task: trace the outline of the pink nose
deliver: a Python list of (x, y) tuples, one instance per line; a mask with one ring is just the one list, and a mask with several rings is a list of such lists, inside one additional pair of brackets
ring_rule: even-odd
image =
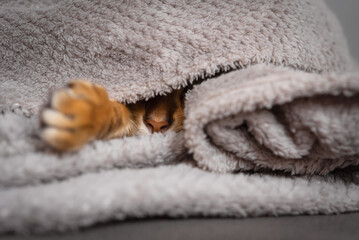
[(169, 126), (169, 122), (165, 120), (163, 121), (157, 121), (153, 119), (150, 118), (144, 121), (147, 128), (152, 132), (150, 133), (159, 132), (164, 132), (168, 130)]

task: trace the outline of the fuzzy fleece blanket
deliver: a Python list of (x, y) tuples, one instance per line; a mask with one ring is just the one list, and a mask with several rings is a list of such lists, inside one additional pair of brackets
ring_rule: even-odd
[[(115, 219), (158, 216), (184, 217), (195, 216), (224, 216), (247, 217), (270, 215), (327, 214), (359, 210), (359, 172), (356, 168), (359, 162), (359, 74), (351, 58), (338, 22), (323, 1), (282, 0), (154, 1), (76, 0), (6, 1), (1, 2), (0, 18), (0, 232), (17, 232), (57, 230), (63, 231)], [(49, 91), (61, 86), (71, 79), (81, 77), (103, 85), (109, 90), (111, 97), (123, 102), (133, 102), (169, 92), (174, 88), (204, 80), (186, 95), (184, 132), (162, 134), (92, 142), (76, 153), (57, 154), (42, 143), (38, 136), (37, 110), (46, 102)]]

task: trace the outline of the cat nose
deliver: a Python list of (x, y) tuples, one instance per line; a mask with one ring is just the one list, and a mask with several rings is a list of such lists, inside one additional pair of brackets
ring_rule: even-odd
[(150, 133), (159, 132), (164, 132), (168, 130), (169, 126), (170, 125), (168, 121), (164, 120), (160, 120), (160, 121), (153, 119), (149, 118), (144, 121), (147, 128), (152, 132)]

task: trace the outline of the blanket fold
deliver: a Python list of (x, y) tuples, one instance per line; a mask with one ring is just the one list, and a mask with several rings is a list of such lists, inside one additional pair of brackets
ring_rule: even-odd
[(131, 168), (137, 168), (171, 164), (178, 163), (185, 156), (185, 152), (182, 133), (176, 134), (173, 131), (166, 134), (155, 134), (148, 136), (135, 137), (122, 139), (115, 139), (104, 142), (99, 140), (89, 144), (79, 151), (74, 153), (65, 153), (60, 155), (47, 147), (39, 138), (39, 122), (36, 116), (29, 118), (22, 117), (15, 113), (5, 113), (1, 119), (3, 123), (0, 127), (0, 136), (2, 140), (0, 145), (3, 150), (0, 155), (1, 162), (0, 175), (0, 189), (26, 185), (41, 184), (41, 182), (64, 179), (84, 173), (95, 172), (101, 170), (110, 169), (115, 167), (120, 168), (130, 167)]
[[(0, 8), (0, 232), (65, 231), (113, 219), (132, 217), (170, 216), (174, 217), (201, 216), (224, 216), (247, 217), (289, 214), (330, 214), (359, 210), (358, 180), (359, 150), (359, 68), (353, 63), (338, 21), (323, 1), (282, 0), (170, 1), (62, 0), (22, 1), (3, 1)], [(57, 154), (44, 145), (38, 136), (38, 111), (46, 101), (49, 93), (73, 78), (84, 78), (106, 87), (111, 98), (128, 103), (167, 93), (173, 89), (199, 82), (186, 94), (184, 132), (151, 135), (105, 141), (94, 141), (75, 153)]]
[[(0, 232), (14, 231), (23, 232), (66, 231), (92, 225), (96, 223), (110, 220), (122, 220), (130, 217), (141, 218), (151, 216), (187, 217), (195, 216), (214, 217), (247, 217), (310, 214), (331, 214), (359, 210), (359, 186), (355, 183), (332, 175), (324, 176), (315, 176), (310, 179), (303, 177), (276, 176), (257, 174), (218, 174), (206, 172), (185, 163), (173, 166), (162, 166), (152, 169), (116, 169), (103, 172), (86, 174), (60, 182), (29, 187), (8, 189), (0, 192)], [(351, 177), (359, 182), (359, 174), (349, 173)]]
[(263, 65), (257, 65), (241, 71), (229, 73), (201, 84), (190, 95), (187, 101), (185, 128), (186, 145), (193, 154), (199, 165), (210, 170), (222, 172), (259, 169), (283, 170), (296, 174), (326, 174), (337, 168), (343, 168), (350, 165), (358, 165), (359, 143), (358, 135), (359, 129), (359, 80), (358, 73), (349, 73), (342, 75), (327, 75), (312, 73), (306, 73), (286, 68)]

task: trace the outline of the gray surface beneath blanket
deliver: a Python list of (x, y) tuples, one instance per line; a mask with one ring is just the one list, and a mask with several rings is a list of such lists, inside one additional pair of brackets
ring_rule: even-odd
[[(333, 215), (325, 216), (321, 215), (317, 216), (294, 216), (268, 217), (241, 219), (234, 219), (228, 218), (220, 219), (216, 218), (206, 219), (201, 218), (189, 219), (177, 219), (179, 220), (161, 218), (144, 220), (131, 220), (118, 223), (113, 222), (86, 229), (79, 231), (63, 234), (49, 233), (44, 235), (32, 236), (26, 236), (27, 240), (38, 240), (42, 239), (53, 240), (61, 239), (62, 240), (102, 239), (111, 240), (119, 239), (134, 240), (150, 239), (157, 240), (194, 240), (203, 239), (212, 240), (225, 239), (229, 240), (246, 239), (281, 239), (300, 240), (304, 239), (327, 240), (334, 240), (341, 239), (354, 240), (358, 239), (359, 231), (357, 224), (359, 220), (359, 213), (349, 213), (351, 214)], [(12, 240), (25, 239), (24, 236), (8, 236), (1, 238), (5, 240)]]

